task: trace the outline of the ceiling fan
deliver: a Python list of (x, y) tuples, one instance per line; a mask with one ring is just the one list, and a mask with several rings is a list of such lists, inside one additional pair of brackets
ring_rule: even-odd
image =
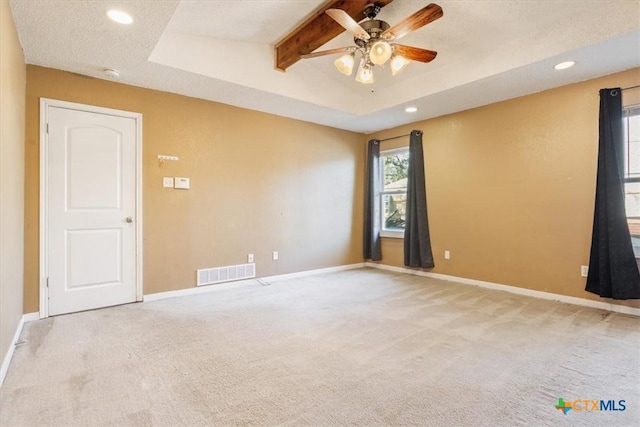
[(368, 4), (362, 12), (368, 20), (358, 23), (342, 9), (328, 9), (325, 13), (353, 35), (356, 46), (345, 47), (310, 53), (301, 57), (306, 59), (346, 52), (346, 54), (337, 59), (334, 63), (337, 69), (345, 75), (352, 75), (355, 62), (355, 56), (358, 52), (361, 56), (358, 70), (356, 74), (356, 80), (361, 83), (370, 84), (374, 82), (373, 69), (375, 65), (382, 65), (390, 60), (390, 68), (394, 76), (412, 60), (427, 63), (435, 59), (437, 52), (430, 50), (398, 44), (395, 41), (443, 16), (443, 9), (438, 5), (431, 3), (392, 27), (387, 22), (375, 19), (381, 8), (378, 4)]

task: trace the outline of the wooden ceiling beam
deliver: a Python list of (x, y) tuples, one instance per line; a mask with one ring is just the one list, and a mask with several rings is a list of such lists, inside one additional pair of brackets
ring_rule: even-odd
[(329, 0), (312, 14), (308, 19), (277, 43), (274, 48), (276, 70), (284, 71), (298, 61), (302, 55), (311, 53), (343, 32), (344, 28), (337, 23), (324, 12), (328, 9), (341, 9), (358, 22), (365, 18), (362, 13), (365, 6), (371, 3), (376, 3), (382, 8), (394, 0)]

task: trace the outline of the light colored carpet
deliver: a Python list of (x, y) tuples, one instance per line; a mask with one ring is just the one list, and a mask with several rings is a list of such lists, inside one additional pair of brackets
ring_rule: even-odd
[[(0, 395), (0, 424), (4, 426), (99, 426), (352, 425), (496, 426), (501, 425), (563, 426), (640, 426), (640, 318), (414, 276), (363, 269), (275, 282), (266, 287), (254, 282), (241, 287), (221, 288), (215, 292), (61, 316), (26, 324)], [(626, 400), (626, 412), (560, 412), (554, 408), (560, 396), (568, 401), (576, 399)]]

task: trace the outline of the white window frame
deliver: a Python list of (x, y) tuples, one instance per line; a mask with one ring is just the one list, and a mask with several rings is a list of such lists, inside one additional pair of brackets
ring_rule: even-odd
[(379, 160), (380, 164), (380, 188), (381, 188), (379, 200), (380, 206), (381, 228), (380, 235), (381, 237), (403, 239), (404, 237), (404, 230), (400, 231), (396, 230), (386, 230), (384, 227), (385, 222), (384, 207), (384, 196), (390, 194), (407, 194), (407, 191), (398, 190), (384, 191), (384, 181), (385, 177), (384, 168), (384, 157), (396, 154), (397, 153), (405, 153), (409, 154), (409, 146), (405, 147), (397, 148), (381, 151)]
[[(630, 149), (629, 144), (629, 133), (624, 135), (625, 148), (627, 163), (628, 164), (624, 166), (627, 170), (625, 174), (625, 182), (640, 182), (640, 177), (629, 177), (628, 170), (629, 165), (628, 154)], [(636, 116), (640, 116), (640, 104), (634, 105), (623, 108), (623, 120), (627, 122), (627, 128), (628, 124), (629, 117)], [(630, 131), (627, 129), (628, 133)]]
[[(623, 108), (623, 120), (627, 122), (627, 134), (624, 135), (624, 144), (626, 162), (625, 167), (624, 179), (625, 187), (627, 183), (640, 183), (640, 177), (636, 176), (634, 177), (630, 177), (629, 170), (629, 152), (630, 150), (629, 131), (628, 127), (629, 123), (629, 117), (634, 116), (640, 116), (640, 103), (635, 105), (631, 105)], [(640, 259), (640, 254), (634, 246), (634, 252), (636, 259)], [(627, 216), (627, 219), (640, 219), (639, 217)], [(625, 199), (626, 197), (626, 188), (625, 190)]]

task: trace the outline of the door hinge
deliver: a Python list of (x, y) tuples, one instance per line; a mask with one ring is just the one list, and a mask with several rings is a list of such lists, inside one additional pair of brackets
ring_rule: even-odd
[(49, 134), (49, 123), (46, 123), (46, 134)]
[(49, 288), (49, 279), (47, 276), (46, 281), (46, 287)]

